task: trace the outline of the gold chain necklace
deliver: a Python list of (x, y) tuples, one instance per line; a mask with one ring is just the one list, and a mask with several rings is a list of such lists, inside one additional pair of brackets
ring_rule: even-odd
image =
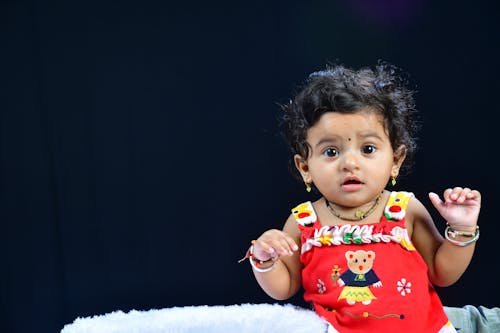
[(377, 198), (372, 206), (365, 212), (359, 209), (355, 212), (354, 216), (344, 216), (339, 213), (334, 209), (329, 201), (325, 198), (325, 201), (326, 205), (332, 214), (338, 218), (349, 221), (358, 221), (362, 220), (371, 214), (375, 209), (378, 205), (382, 195), (381, 193)]

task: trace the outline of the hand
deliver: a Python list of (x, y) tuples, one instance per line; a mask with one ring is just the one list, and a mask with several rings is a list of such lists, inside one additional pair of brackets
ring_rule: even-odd
[(272, 229), (265, 232), (254, 242), (253, 246), (253, 250), (254, 256), (260, 260), (264, 261), (274, 257), (285, 255), (291, 256), (294, 252), (298, 250), (298, 247), (294, 240), (289, 235), (282, 231), (276, 229)]
[(474, 228), (477, 224), (481, 203), (481, 194), (476, 190), (472, 190), (468, 188), (456, 187), (452, 189), (445, 189), (443, 196), (445, 201), (441, 200), (438, 195), (433, 192), (429, 193), (429, 198), (442, 217), (451, 225), (455, 227)]

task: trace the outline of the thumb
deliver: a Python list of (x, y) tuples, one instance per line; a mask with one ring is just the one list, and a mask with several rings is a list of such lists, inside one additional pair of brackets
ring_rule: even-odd
[(440, 212), (442, 207), (444, 206), (444, 203), (436, 193), (432, 192), (431, 191), (428, 195), (431, 202), (436, 209)]

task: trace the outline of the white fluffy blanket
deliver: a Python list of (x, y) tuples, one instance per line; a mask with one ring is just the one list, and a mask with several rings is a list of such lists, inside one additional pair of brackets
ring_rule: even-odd
[(241, 305), (219, 306), (197, 306), (177, 307), (145, 311), (139, 311), (133, 310), (127, 313), (119, 311), (97, 316), (84, 318), (77, 318), (73, 323), (65, 325), (60, 333), (194, 333), (294, 333), (327, 333), (327, 323), (312, 311), (291, 305), (267, 304), (243, 304)]

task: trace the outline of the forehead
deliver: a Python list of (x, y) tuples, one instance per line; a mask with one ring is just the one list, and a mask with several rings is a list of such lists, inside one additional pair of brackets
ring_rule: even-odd
[(385, 129), (383, 117), (378, 113), (371, 111), (362, 111), (355, 113), (347, 114), (335, 112), (328, 112), (322, 115), (316, 124), (308, 130), (308, 140), (319, 139), (325, 136), (352, 138), (367, 135), (377, 135), (383, 137), (387, 137), (387, 132)]

